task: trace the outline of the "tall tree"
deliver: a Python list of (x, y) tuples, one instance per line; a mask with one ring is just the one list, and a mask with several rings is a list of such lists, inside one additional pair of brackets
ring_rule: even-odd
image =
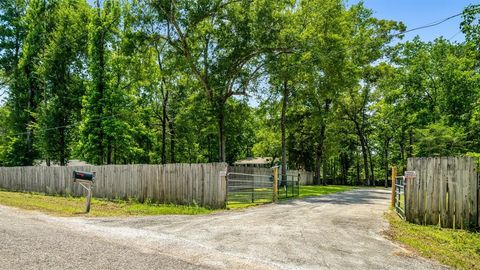
[(39, 68), (47, 39), (49, 34), (47, 30), (51, 23), (51, 19), (50, 12), (55, 4), (42, 0), (34, 0), (29, 2), (24, 21), (27, 33), (23, 42), (22, 53), (18, 63), (18, 71), (15, 71), (15, 79), (9, 95), (9, 100), (12, 112), (11, 114), (14, 133), (19, 134), (13, 140), (11, 150), (13, 151), (10, 155), (14, 164), (21, 165), (32, 165), (37, 157), (37, 153), (34, 143), (34, 125), (36, 121), (34, 117), (39, 102), (41, 101), (44, 94), (44, 82), (40, 73)]
[(84, 83), (85, 79), (82, 73), (85, 61), (87, 34), (84, 30), (84, 26), (88, 24), (89, 12), (89, 5), (84, 1), (64, 0), (58, 2), (51, 16), (56, 19), (52, 22), (54, 30), (51, 34), (47, 42), (40, 69), (45, 82), (45, 92), (37, 114), (38, 128), (38, 147), (48, 164), (52, 161), (64, 166), (70, 157), (71, 145), (76, 128), (73, 124), (79, 121), (81, 105), (81, 98), (84, 93)]
[[(21, 80), (21, 71), (19, 68), (19, 64), (22, 53), (23, 45), (27, 31), (25, 17), (28, 6), (26, 1), (9, 0), (0, 2), (0, 99), (6, 98), (6, 104), (2, 105), (2, 132), (0, 136), (2, 137), (0, 151), (0, 163), (7, 165), (17, 165), (30, 164), (32, 159), (25, 159), (27, 151), (25, 148), (25, 138), (23, 134), (26, 130), (26, 115), (22, 107), (25, 99), (20, 86)], [(10, 114), (13, 110), (16, 114)]]
[(88, 65), (91, 81), (87, 88), (83, 103), (81, 134), (81, 140), (78, 146), (80, 153), (86, 160), (95, 164), (100, 164), (111, 163), (111, 157), (110, 153), (112, 144), (114, 138), (108, 134), (105, 125), (105, 121), (116, 116), (111, 114), (108, 106), (112, 105), (108, 99), (109, 83), (112, 78), (110, 62), (112, 52), (110, 49), (111, 44), (116, 41), (114, 36), (117, 32), (120, 21), (120, 9), (119, 2), (115, 0), (107, 0), (103, 2), (97, 0), (90, 24), (89, 23)]
[(256, 27), (264, 27), (266, 17), (261, 17), (266, 12), (273, 12), (267, 8), (274, 6), (272, 1), (232, 1), (212, 0), (195, 3), (184, 1), (151, 2), (152, 7), (158, 11), (158, 19), (165, 22), (165, 30), (158, 33), (160, 38), (167, 41), (184, 59), (203, 90), (204, 94), (217, 118), (218, 132), (218, 160), (225, 161), (226, 157), (225, 109), (227, 100), (236, 95), (246, 95), (247, 89), (258, 69), (261, 56), (268, 52), (285, 50), (282, 48), (273, 48), (266, 46), (256, 38)]

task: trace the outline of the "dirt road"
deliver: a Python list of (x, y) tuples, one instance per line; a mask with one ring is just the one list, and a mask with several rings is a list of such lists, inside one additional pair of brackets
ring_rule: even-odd
[(304, 199), (234, 211), (226, 211), (211, 215), (199, 216), (164, 216), (133, 218), (57, 218), (0, 206), (0, 269), (53, 269), (93, 269), (197, 269), (201, 268), (238, 269), (444, 269), (440, 265), (414, 256), (384, 238), (382, 232), (387, 226), (382, 214), (388, 209), (389, 191), (369, 189), (347, 192), (321, 197)]

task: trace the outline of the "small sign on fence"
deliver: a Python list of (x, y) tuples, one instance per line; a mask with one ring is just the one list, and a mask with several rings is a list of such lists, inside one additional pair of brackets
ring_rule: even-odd
[(404, 176), (407, 179), (411, 179), (416, 178), (417, 174), (416, 176), (416, 171), (405, 171)]

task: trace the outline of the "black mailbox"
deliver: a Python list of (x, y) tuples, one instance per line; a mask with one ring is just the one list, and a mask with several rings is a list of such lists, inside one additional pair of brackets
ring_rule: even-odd
[(73, 171), (73, 175), (74, 181), (78, 180), (85, 181), (89, 181), (94, 182), (95, 180), (95, 172), (91, 172), (77, 171)]

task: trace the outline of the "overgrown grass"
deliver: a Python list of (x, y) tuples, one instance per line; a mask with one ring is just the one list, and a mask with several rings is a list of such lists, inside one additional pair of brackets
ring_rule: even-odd
[(424, 226), (409, 223), (399, 218), (395, 213), (391, 211), (387, 214), (387, 218), (391, 225), (388, 235), (394, 240), (404, 244), (416, 251), (422, 256), (436, 260), (446, 265), (459, 269), (480, 269), (480, 233), (471, 232), (462, 230), (444, 229), (437, 226)]
[(74, 216), (95, 217), (128, 216), (151, 215), (186, 215), (207, 214), (213, 212), (213, 210), (196, 206), (186, 206), (167, 204), (140, 203), (132, 201), (109, 201), (92, 198), (91, 206), (91, 210), (89, 214), (84, 213), (86, 200), (85, 198), (64, 197), (56, 196), (49, 196), (41, 194), (32, 193), (10, 192), (0, 190), (0, 204), (19, 208), (27, 210), (35, 210), (43, 212), (47, 214), (58, 216)]

